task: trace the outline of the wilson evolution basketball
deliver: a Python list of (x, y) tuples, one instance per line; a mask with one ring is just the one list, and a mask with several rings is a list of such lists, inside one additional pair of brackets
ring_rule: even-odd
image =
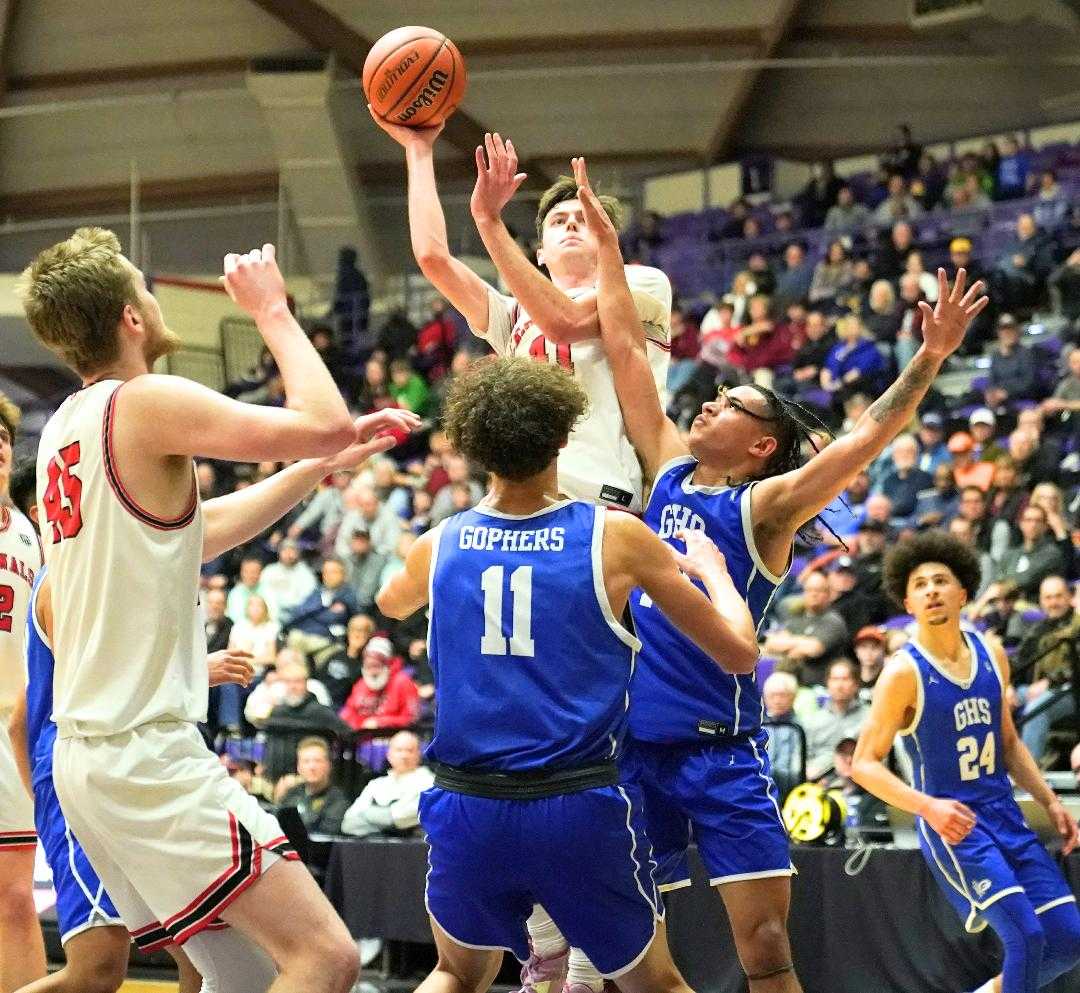
[(463, 97), (467, 82), (467, 74), (463, 58), (454, 43), (436, 30), (418, 26), (405, 26), (387, 33), (374, 44), (365, 61), (362, 80), (367, 100), (376, 114), (393, 123), (411, 127), (425, 127), (440, 124), (452, 114)]

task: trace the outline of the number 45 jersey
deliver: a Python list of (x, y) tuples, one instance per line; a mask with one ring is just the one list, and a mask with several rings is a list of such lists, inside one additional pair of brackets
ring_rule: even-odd
[(915, 716), (910, 726), (902, 730), (902, 741), (912, 762), (915, 787), (931, 796), (950, 798), (969, 804), (979, 804), (1012, 798), (1012, 787), (1005, 767), (1001, 736), (1003, 697), (1003, 683), (995, 660), (980, 636), (973, 632), (964, 632), (972, 659), (972, 669), (967, 679), (959, 681), (948, 674), (926, 649), (913, 640), (904, 649), (913, 663), (917, 676), (917, 703)]
[(426, 752), (427, 759), (462, 769), (504, 772), (568, 769), (601, 763), (615, 757), (625, 730), (628, 689), (638, 642), (614, 617), (607, 596), (601, 560), (606, 509), (581, 502), (560, 502), (529, 516), (509, 516), (482, 506), (450, 518), (435, 531), (430, 576), (429, 658), (434, 672), (438, 703), (434, 737)]
[(197, 602), (204, 529), (193, 469), (189, 499), (182, 513), (173, 519), (159, 518), (138, 504), (125, 485), (125, 465), (117, 460), (113, 439), (117, 413), (124, 414), (124, 384), (113, 379), (91, 385), (70, 396), (47, 423), (39, 445), (37, 469), (39, 520), (55, 608), (53, 642), (56, 660), (53, 714), (60, 737), (113, 735), (152, 721), (197, 722), (205, 717), (208, 691), (206, 648)]

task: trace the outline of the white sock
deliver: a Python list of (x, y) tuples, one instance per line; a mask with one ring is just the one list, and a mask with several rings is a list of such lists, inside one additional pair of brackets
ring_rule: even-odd
[(604, 978), (581, 950), (573, 947), (570, 952), (567, 979), (567, 985), (581, 984), (588, 987), (595, 993), (602, 993), (604, 986)]
[(995, 977), (972, 992), (973, 993), (994, 993), (995, 987)]
[(568, 946), (566, 940), (549, 914), (539, 905), (535, 905), (532, 913), (527, 921), (527, 927), (531, 940), (534, 953), (541, 958), (546, 959), (560, 955), (566, 951)]

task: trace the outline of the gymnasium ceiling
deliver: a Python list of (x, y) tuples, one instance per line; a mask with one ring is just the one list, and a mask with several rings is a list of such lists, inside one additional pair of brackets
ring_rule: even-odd
[(1080, 119), (1080, 4), (1055, 0), (985, 0), (983, 16), (918, 30), (908, 24), (908, 0), (307, 0), (0, 0), (0, 217), (21, 218), (123, 207), (133, 161), (149, 207), (275, 195), (281, 147), (249, 82), (248, 69), (279, 57), (330, 56), (340, 76), (338, 97), (349, 112), (337, 115), (339, 154), (364, 188), (380, 196), (403, 190), (399, 151), (366, 118), (355, 79), (371, 41), (404, 22), (437, 26), (459, 44), (470, 69), (470, 90), (441, 143), (440, 174), (446, 186), (470, 187), (471, 149), (486, 128), (513, 136), (536, 180), (566, 170), (569, 156), (582, 152), (622, 180), (732, 159), (748, 151), (765, 151), (803, 160), (882, 149), (892, 141), (898, 121), (911, 121), (918, 139), (928, 141)]

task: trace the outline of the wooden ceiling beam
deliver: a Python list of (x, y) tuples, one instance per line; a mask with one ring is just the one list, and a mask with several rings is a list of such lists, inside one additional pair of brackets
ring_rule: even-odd
[[(758, 68), (745, 71), (738, 76), (734, 93), (706, 147), (705, 160), (711, 163), (720, 161), (727, 156), (734, 142), (734, 138), (747, 118), (763, 69)], [(793, 31), (802, 0), (779, 0), (773, 19), (763, 34), (755, 57), (770, 60)]]
[[(333, 53), (340, 64), (355, 73), (357, 77), (362, 76), (364, 60), (373, 43), (373, 39), (359, 33), (343, 20), (314, 0), (249, 0), (273, 16), (317, 50)], [(444, 142), (454, 147), (471, 162), (477, 146), (483, 144), (486, 128), (462, 109), (458, 109), (448, 120), (442, 136)], [(524, 167), (536, 181), (547, 182), (547, 176), (538, 168), (525, 162)]]
[(7, 87), (10, 92), (27, 92), (104, 84), (126, 83), (166, 79), (244, 73), (250, 61), (244, 57), (219, 58), (162, 63), (153, 63), (63, 71), (8, 77)]

